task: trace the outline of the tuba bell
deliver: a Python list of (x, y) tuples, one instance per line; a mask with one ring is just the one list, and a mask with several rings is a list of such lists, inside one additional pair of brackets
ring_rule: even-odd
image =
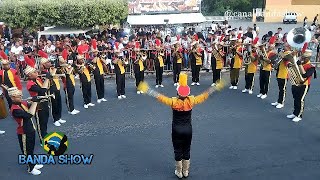
[(287, 41), (290, 46), (294, 48), (301, 48), (305, 45), (303, 44), (310, 42), (312, 36), (310, 31), (302, 27), (298, 27), (300, 28), (295, 28), (290, 31), (289, 32), (287, 35)]

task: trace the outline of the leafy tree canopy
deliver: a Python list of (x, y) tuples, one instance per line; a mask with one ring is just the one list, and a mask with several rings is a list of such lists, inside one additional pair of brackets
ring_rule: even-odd
[(225, 12), (229, 10), (236, 12), (252, 12), (252, 9), (255, 8), (260, 8), (264, 7), (265, 1), (266, 0), (202, 0), (202, 12), (206, 15), (213, 15), (220, 16), (224, 15)]
[(127, 17), (128, 11), (127, 0), (2, 0), (0, 7), (0, 20), (6, 23), (11, 27), (16, 28), (31, 28), (43, 26), (65, 26), (79, 28), (89, 27), (95, 25), (102, 25), (119, 23)]

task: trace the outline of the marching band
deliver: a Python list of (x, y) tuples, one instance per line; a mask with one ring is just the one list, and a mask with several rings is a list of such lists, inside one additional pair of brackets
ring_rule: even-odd
[[(159, 38), (152, 43), (155, 48), (150, 54), (142, 47), (140, 42), (133, 39), (126, 47), (115, 41), (115, 48), (103, 49), (99, 48), (95, 39), (91, 40), (91, 48), (84, 41), (78, 48), (77, 53), (71, 49), (64, 49), (59, 57), (58, 65), (52, 65), (46, 52), (39, 51), (40, 63), (38, 69), (34, 57), (26, 57), (27, 66), (24, 72), (28, 80), (26, 86), (31, 97), (31, 103), (22, 100), (22, 86), (16, 71), (8, 66), (9, 60), (2, 51), (0, 55), (3, 68), (0, 72), (0, 81), (3, 91), (0, 95), (6, 98), (13, 118), (17, 121), (18, 125), (17, 133), (21, 149), (25, 154), (33, 154), (35, 143), (35, 133), (38, 133), (41, 146), (47, 133), (47, 127), (50, 111), (54, 121), (54, 126), (60, 126), (67, 121), (62, 119), (62, 104), (60, 90), (60, 78), (62, 82), (69, 114), (75, 115), (81, 112), (74, 108), (74, 96), (76, 84), (75, 75), (79, 76), (85, 109), (96, 105), (92, 103), (91, 79), (91, 73), (94, 77), (97, 96), (97, 103), (106, 102), (105, 95), (104, 76), (107, 66), (113, 67), (116, 77), (116, 89), (118, 99), (125, 99), (125, 80), (126, 68), (131, 65), (128, 61), (128, 54), (133, 67), (136, 82), (137, 94), (146, 93), (138, 87), (144, 80), (145, 71), (148, 67), (145, 62), (148, 58), (152, 60), (156, 70), (156, 88), (163, 87), (163, 73), (166, 64), (173, 63), (173, 84), (178, 87), (178, 94), (185, 99), (196, 101), (187, 109), (191, 112), (193, 106), (204, 101), (209, 96), (208, 92), (196, 97), (190, 97), (188, 87), (179, 83), (183, 81), (179, 77), (186, 78), (181, 73), (183, 67), (188, 67), (183, 60), (186, 52), (190, 59), (192, 75), (192, 81), (191, 86), (200, 86), (200, 71), (202, 66), (211, 67), (212, 71), (212, 88), (218, 85), (221, 78), (221, 71), (226, 63), (230, 68), (230, 89), (237, 90), (239, 81), (241, 69), (245, 67), (245, 88), (242, 93), (253, 94), (254, 79), (260, 65), (259, 75), (260, 91), (257, 97), (263, 99), (267, 98), (272, 71), (275, 70), (279, 89), (278, 100), (271, 104), (277, 108), (283, 108), (285, 103), (287, 80), (291, 82), (294, 101), (294, 112), (286, 117), (295, 122), (301, 121), (304, 109), (304, 100), (310, 88), (312, 75), (316, 74), (315, 68), (310, 61), (312, 51), (301, 48), (308, 40), (308, 31), (297, 28), (289, 32), (288, 36), (306, 37), (304, 41), (295, 42), (289, 39), (284, 45), (284, 50), (278, 52), (276, 48), (276, 36), (271, 37), (267, 43), (260, 43), (258, 37), (250, 41), (245, 41), (239, 36), (228, 39), (223, 36), (217, 37), (212, 33), (209, 41), (204, 42), (199, 36), (195, 35), (191, 44), (192, 48), (188, 50), (178, 41), (171, 44), (167, 41), (163, 44)], [(190, 147), (192, 134), (191, 129), (186, 142), (180, 142), (179, 138), (172, 136), (175, 150), (176, 168), (177, 177), (188, 176), (190, 153)], [(179, 109), (188, 107), (178, 107), (179, 102), (175, 99), (171, 99), (156, 93), (155, 96), (159, 101), (172, 107), (174, 112), (174, 119), (180, 117)], [(29, 164), (28, 171), (35, 175), (40, 174), (41, 166)], [(181, 150), (181, 143), (185, 143), (188, 146)], [(3, 98), (0, 98), (0, 107), (3, 103)], [(188, 89), (187, 93), (183, 92), (183, 88)], [(167, 58), (172, 55), (172, 62)], [(1, 111), (1, 118), (6, 113)], [(177, 133), (175, 127), (173, 127), (173, 132)], [(183, 163), (186, 169), (182, 171)], [(31, 118), (35, 117), (35, 124)], [(207, 47), (203, 47), (204, 43)]]

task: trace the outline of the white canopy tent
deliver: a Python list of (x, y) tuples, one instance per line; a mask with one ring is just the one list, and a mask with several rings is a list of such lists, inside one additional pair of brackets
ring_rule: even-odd
[(38, 41), (42, 35), (63, 35), (74, 34), (78, 35), (79, 34), (84, 34), (89, 31), (93, 29), (92, 28), (88, 28), (84, 30), (80, 29), (76, 29), (65, 27), (58, 27), (52, 26), (54, 27), (45, 28), (45, 30), (43, 31), (38, 31)]
[[(174, 24), (184, 24), (201, 23), (206, 21), (206, 18), (200, 13), (185, 13), (181, 14), (168, 14), (148, 15), (129, 15), (127, 19), (128, 24), (133, 25), (155, 25)], [(168, 21), (168, 22), (165, 21), (169, 20)]]

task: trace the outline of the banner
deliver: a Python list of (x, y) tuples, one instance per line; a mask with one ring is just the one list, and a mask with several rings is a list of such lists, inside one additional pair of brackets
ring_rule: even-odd
[(200, 12), (201, 2), (201, 0), (129, 0), (128, 7), (129, 5), (129, 14), (147, 14), (166, 13), (173, 13), (194, 12)]

